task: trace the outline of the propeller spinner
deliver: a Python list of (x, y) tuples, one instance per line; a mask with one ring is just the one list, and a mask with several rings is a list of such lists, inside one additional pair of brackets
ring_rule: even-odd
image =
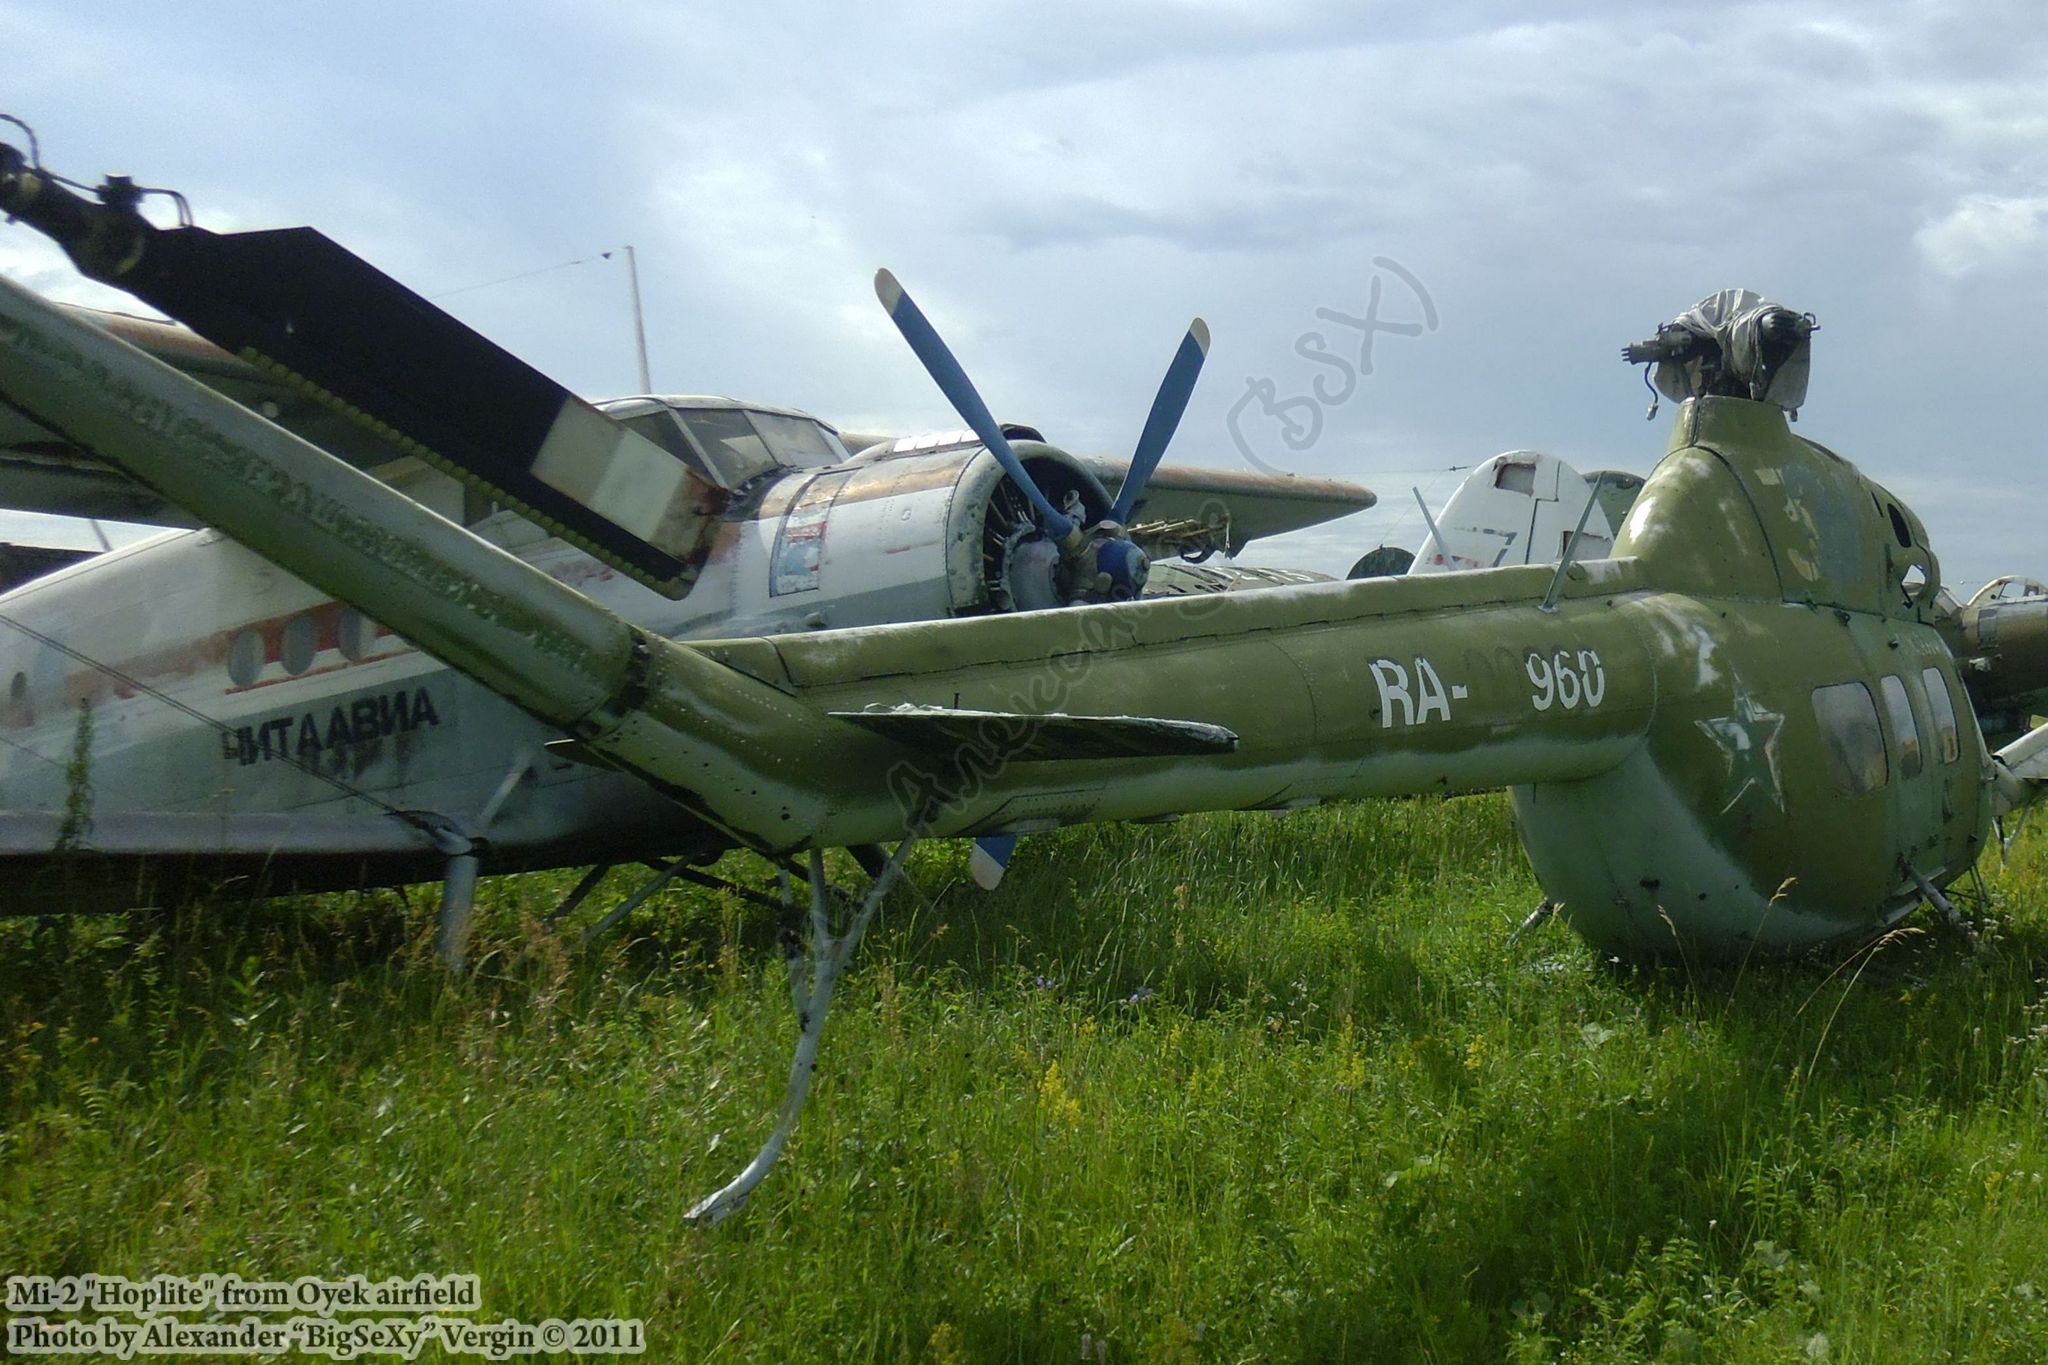
[(1172, 438), (1198, 378), (1210, 342), (1204, 321), (1195, 318), (1176, 352), (1153, 403), (1122, 485), (1107, 517), (1085, 528), (1050, 502), (1021, 462), (961, 366), (922, 312), (889, 270), (881, 269), (875, 277), (876, 294), (908, 344), (966, 424), (976, 433), (1035, 511), (1038, 530), (1059, 550), (1063, 597), (1071, 603), (1133, 598), (1141, 593), (1150, 569), (1145, 554), (1129, 537), (1125, 525)]

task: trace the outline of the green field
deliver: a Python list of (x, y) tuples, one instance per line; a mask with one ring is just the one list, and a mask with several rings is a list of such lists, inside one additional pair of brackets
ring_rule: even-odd
[(1510, 929), (1538, 898), (1501, 797), (1194, 819), (1169, 827), (1084, 829), (1028, 841), (1000, 894), (967, 888), (962, 848), (934, 846), (913, 861), (917, 889), (893, 897), (840, 993), (811, 1105), (783, 1164), (738, 1218), (696, 1231), (682, 1211), (738, 1169), (770, 1126), (794, 1032), (773, 915), (703, 891), (669, 895), (589, 956), (536, 923), (571, 875), (486, 882), (476, 974), (451, 989), (431, 953), (432, 895), (383, 893), (0, 928), (0, 1273), (239, 1273), (248, 1279), (466, 1271), (481, 1276), (484, 1318), (643, 1317), (654, 1359), (1236, 1360), (2039, 1359), (2048, 1356), (2048, 839), (2027, 834), (2007, 867), (1991, 856), (1981, 954), (1930, 916), (1874, 950), (1707, 975), (1615, 968), (1555, 924), (1509, 944)]

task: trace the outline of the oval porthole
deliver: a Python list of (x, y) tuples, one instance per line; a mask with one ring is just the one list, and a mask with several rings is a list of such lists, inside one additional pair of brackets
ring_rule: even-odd
[(228, 653), (227, 667), (231, 682), (238, 687), (250, 687), (256, 682), (261, 672), (264, 660), (263, 641), (258, 631), (251, 629), (240, 632), (232, 641)]
[(291, 619), (285, 627), (282, 644), (282, 662), (287, 672), (295, 676), (305, 673), (312, 665), (317, 649), (317, 629), (310, 615), (299, 615)]
[(359, 610), (350, 607), (343, 610), (338, 621), (338, 647), (344, 658), (351, 662), (360, 662), (368, 652), (374, 628)]

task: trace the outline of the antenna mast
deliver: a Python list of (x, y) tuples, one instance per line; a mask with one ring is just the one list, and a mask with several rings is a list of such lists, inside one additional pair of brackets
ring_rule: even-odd
[(634, 245), (628, 244), (624, 246), (628, 268), (640, 385), (640, 391), (644, 394), (653, 392), (649, 368), (641, 294), (637, 266), (637, 258)]

